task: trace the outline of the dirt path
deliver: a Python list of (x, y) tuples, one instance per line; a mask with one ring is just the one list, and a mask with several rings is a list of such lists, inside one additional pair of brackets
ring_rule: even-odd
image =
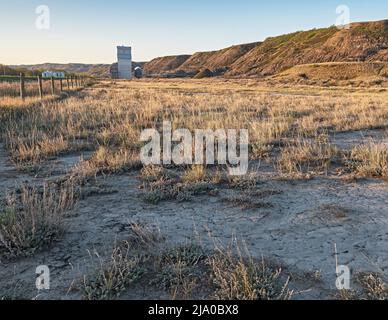
[(4, 196), (9, 189), (13, 188), (20, 183), (32, 179), (27, 175), (25, 175), (18, 172), (9, 160), (8, 154), (4, 148), (4, 144), (0, 142), (0, 197)]
[(332, 138), (338, 148), (345, 151), (350, 151), (353, 147), (363, 143), (381, 143), (387, 145), (388, 149), (388, 129), (380, 130), (374, 129), (376, 130), (365, 130), (349, 132), (336, 133), (332, 135)]

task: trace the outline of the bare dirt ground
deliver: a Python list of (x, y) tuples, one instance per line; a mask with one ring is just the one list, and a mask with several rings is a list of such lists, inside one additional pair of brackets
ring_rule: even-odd
[[(370, 180), (354, 183), (345, 182), (335, 178), (321, 178), (305, 181), (268, 181), (264, 177), (257, 190), (269, 192), (264, 201), (269, 204), (267, 208), (243, 210), (222, 201), (225, 196), (240, 192), (226, 188), (221, 195), (199, 197), (188, 203), (164, 202), (156, 206), (143, 203), (138, 173), (116, 176), (99, 177), (93, 186), (89, 187), (90, 195), (81, 201), (66, 222), (69, 230), (52, 249), (28, 259), (2, 265), (0, 269), (0, 278), (7, 279), (6, 286), (11, 292), (14, 286), (17, 293), (23, 287), (21, 298), (29, 299), (35, 297), (43, 299), (80, 298), (79, 294), (70, 291), (71, 287), (88, 271), (94, 250), (102, 254), (107, 253), (116, 239), (124, 235), (129, 221), (138, 221), (157, 226), (172, 244), (195, 238), (210, 249), (216, 244), (229, 245), (237, 237), (244, 241), (253, 257), (271, 256), (300, 273), (317, 272), (322, 276), (310, 286), (305, 284), (302, 292), (296, 298), (329, 298), (335, 290), (335, 268), (334, 243), (339, 248), (339, 261), (357, 271), (375, 272), (386, 275), (388, 268), (388, 190), (386, 182)], [(38, 177), (21, 176), (9, 165), (3, 150), (0, 165), (2, 180), (0, 189), (12, 188), (17, 182), (28, 181), (37, 182)], [(35, 288), (35, 268), (39, 265), (51, 266), (52, 290), (38, 293)], [(67, 157), (54, 162), (64, 164), (70, 161)], [(150, 297), (146, 292), (144, 298)]]
[[(338, 262), (350, 267), (354, 273), (367, 272), (379, 274), (384, 280), (388, 281), (388, 186), (385, 180), (371, 178), (348, 180), (333, 171), (326, 176), (317, 176), (310, 179), (280, 179), (266, 161), (252, 165), (251, 173), (256, 179), (254, 206), (245, 206), (229, 200), (244, 195), (246, 190), (221, 184), (209, 195), (199, 195), (187, 201), (163, 201), (155, 205), (145, 202), (139, 170), (124, 173), (100, 175), (83, 185), (80, 199), (65, 221), (66, 231), (49, 249), (40, 251), (31, 257), (0, 261), (0, 292), (7, 297), (27, 299), (82, 299), (82, 294), (77, 288), (83, 276), (92, 270), (96, 263), (96, 253), (102, 256), (109, 256), (114, 242), (128, 236), (128, 223), (137, 222), (152, 226), (160, 231), (169, 246), (187, 241), (195, 241), (210, 250), (222, 246), (226, 247), (236, 242), (242, 244), (254, 258), (268, 257), (275, 260), (293, 276), (290, 287), (295, 290), (294, 299), (332, 299), (339, 293), (335, 288), (336, 270), (335, 244), (338, 250)], [(7, 191), (23, 183), (40, 185), (48, 179), (55, 180), (65, 176), (82, 158), (87, 159), (94, 153), (86, 151), (50, 158), (35, 173), (19, 172), (11, 163), (2, 143), (0, 145), (0, 194), (3, 199)], [(330, 139), (338, 147), (346, 151), (370, 138), (388, 144), (387, 132), (383, 129), (375, 129), (331, 134)], [(142, 283), (127, 290), (121, 297), (131, 299), (170, 298), (170, 293), (150, 287), (149, 283)], [(40, 265), (49, 265), (52, 289), (38, 292), (35, 287), (35, 268)]]

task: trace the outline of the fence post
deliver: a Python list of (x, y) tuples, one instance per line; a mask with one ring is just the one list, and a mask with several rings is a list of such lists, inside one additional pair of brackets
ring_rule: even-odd
[(55, 94), (55, 82), (54, 77), (51, 77), (51, 92), (54, 97)]
[(22, 73), (20, 73), (20, 96), (23, 101), (25, 98), (25, 83), (24, 74)]
[(70, 90), (70, 86), (69, 79), (70, 78), (66, 77), (67, 86), (67, 90)]
[(38, 80), (38, 82), (39, 94), (41, 100), (43, 97), (43, 91), (42, 80), (41, 76), (38, 76), (37, 78)]
[(62, 94), (63, 90), (63, 85), (62, 78), (60, 78), (60, 91)]

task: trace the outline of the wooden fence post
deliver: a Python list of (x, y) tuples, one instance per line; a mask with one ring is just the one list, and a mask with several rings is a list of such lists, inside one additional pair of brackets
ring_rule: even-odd
[(41, 76), (39, 76), (37, 78), (38, 82), (39, 94), (41, 100), (43, 97), (43, 91), (42, 80)]
[(51, 92), (54, 97), (55, 94), (55, 82), (54, 77), (51, 77)]
[(25, 83), (24, 74), (22, 73), (20, 73), (20, 96), (23, 101), (25, 98)]
[(62, 94), (63, 90), (63, 85), (62, 78), (60, 78), (60, 91)]
[(69, 79), (70, 78), (66, 77), (67, 86), (67, 90), (70, 90), (70, 86)]

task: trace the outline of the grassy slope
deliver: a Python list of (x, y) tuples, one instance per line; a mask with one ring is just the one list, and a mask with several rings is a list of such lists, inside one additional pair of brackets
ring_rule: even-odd
[(388, 77), (388, 63), (380, 62), (361, 63), (355, 62), (335, 62), (331, 63), (323, 63), (299, 65), (290, 68), (276, 76), (278, 78), (291, 78), (289, 79), (304, 78), (313, 80), (326, 79), (343, 80), (358, 79), (362, 79), (374, 77)]
[(251, 50), (256, 47), (259, 43), (251, 43), (249, 44), (236, 45), (222, 50), (209, 52), (202, 52), (196, 53), (181, 66), (180, 65), (180, 69), (189, 71), (193, 71), (200, 70), (205, 68), (209, 69), (213, 71), (219, 69), (223, 69), (228, 68), (237, 60)]
[(388, 61), (388, 20), (384, 21), (352, 24), (350, 30), (339, 30), (334, 27), (320, 29), (303, 32), (299, 32), (268, 39), (261, 45), (257, 47), (236, 62), (232, 67), (231, 75), (263, 75), (274, 74), (299, 64), (306, 64), (328, 62), (371, 61)]
[(219, 69), (227, 69), (226, 76), (260, 76), (276, 74), (296, 65), (329, 62), (374, 61), (388, 61), (388, 20), (382, 21), (352, 24), (350, 30), (340, 30), (335, 27), (324, 28), (298, 32), (269, 38), (263, 42), (244, 45), (239, 45), (217, 51), (196, 53), (182, 63), (177, 67), (168, 62), (171, 60), (162, 57), (148, 63), (153, 74), (159, 74), (167, 71), (171, 73), (179, 69), (189, 73), (201, 70), (206, 68), (212, 71)]
[(253, 43), (249, 44), (237, 45), (219, 51), (199, 52), (191, 56), (186, 55), (178, 56), (163, 57), (157, 58), (145, 64), (145, 70), (147, 74), (159, 74), (176, 72), (179, 70), (189, 73), (196, 72), (203, 69), (209, 69), (213, 71), (221, 69), (228, 69), (232, 63), (255, 47), (258, 43)]
[(148, 74), (158, 74), (164, 72), (170, 72), (168, 71), (174, 70), (180, 67), (186, 60), (190, 58), (190, 55), (177, 55), (175, 56), (169, 56), (156, 58), (149, 62), (145, 64), (144, 69), (144, 71)]

